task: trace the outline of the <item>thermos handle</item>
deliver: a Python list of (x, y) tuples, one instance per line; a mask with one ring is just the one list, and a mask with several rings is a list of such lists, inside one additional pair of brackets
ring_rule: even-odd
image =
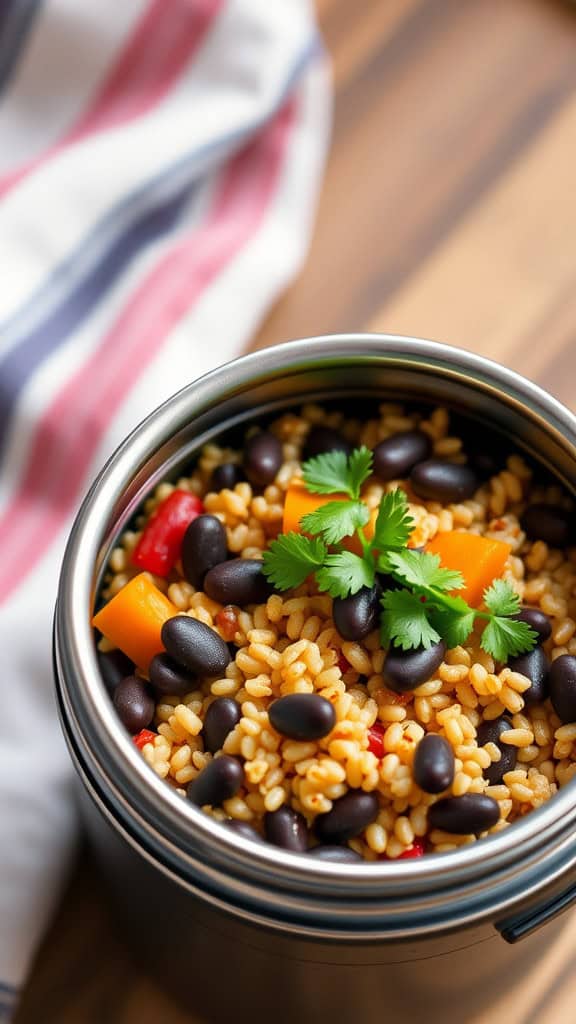
[(497, 923), (495, 927), (507, 942), (513, 944), (526, 937), (561, 914), (572, 906), (576, 901), (576, 884), (554, 897), (542, 906), (529, 910), (523, 915)]

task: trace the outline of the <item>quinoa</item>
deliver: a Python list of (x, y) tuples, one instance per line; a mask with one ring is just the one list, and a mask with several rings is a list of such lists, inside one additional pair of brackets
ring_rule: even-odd
[[(153, 771), (183, 795), (214, 756), (204, 749), (202, 726), (208, 708), (216, 697), (232, 697), (240, 706), (242, 717), (226, 737), (220, 752), (241, 760), (245, 782), (239, 792), (219, 806), (203, 808), (217, 820), (237, 819), (262, 832), (264, 815), (286, 805), (303, 815), (309, 827), (351, 789), (377, 794), (380, 809), (375, 820), (347, 844), (367, 861), (397, 859), (424, 839), (427, 852), (451, 851), (486, 835), (458, 835), (429, 827), (428, 809), (439, 798), (420, 789), (413, 777), (413, 759), (418, 744), (428, 732), (443, 736), (455, 754), (453, 785), (443, 795), (485, 794), (497, 801), (501, 819), (488, 831), (499, 832), (552, 797), (576, 773), (576, 723), (562, 723), (548, 700), (526, 706), (523, 695), (531, 685), (529, 678), (493, 661), (472, 634), (467, 644), (449, 650), (433, 676), (410, 693), (394, 693), (385, 686), (382, 673), (385, 655), (377, 629), (360, 641), (345, 641), (334, 626), (331, 597), (319, 591), (311, 578), (295, 590), (272, 594), (265, 603), (243, 607), (219, 604), (184, 579), (179, 562), (167, 578), (149, 577), (179, 611), (209, 626), (236, 650), (222, 678), (199, 679), (194, 690), (184, 695), (159, 697), (150, 729), (158, 734), (142, 746), (142, 755)], [(205, 446), (191, 475), (158, 486), (145, 504), (135, 530), (126, 531), (111, 554), (101, 596), (108, 601), (139, 571), (130, 556), (149, 517), (175, 487), (201, 497), (205, 509), (225, 526), (228, 550), (235, 557), (258, 558), (281, 530), (285, 492), (293, 478), (301, 475), (302, 451), (312, 425), (335, 428), (352, 444), (373, 447), (391, 435), (417, 427), (431, 437), (434, 456), (458, 463), (466, 460), (462, 438), (450, 432), (449, 411), (440, 407), (425, 415), (387, 402), (366, 422), (312, 404), (280, 416), (268, 428), (282, 444), (283, 462), (272, 484), (260, 489), (244, 480), (217, 492), (208, 489), (212, 473), (220, 464), (241, 462), (241, 451), (212, 444)], [(502, 459), (501, 467), (467, 501), (446, 505), (417, 498), (406, 479), (381, 483), (371, 477), (362, 494), (367, 505), (376, 509), (384, 493), (400, 487), (406, 492), (415, 526), (410, 544), (422, 547), (440, 533), (458, 529), (507, 542), (512, 548), (503, 573), (524, 604), (539, 609), (551, 618), (552, 634), (543, 646), (551, 662), (565, 654), (576, 655), (576, 550), (550, 549), (544, 541), (528, 539), (519, 522), (526, 505), (541, 502), (571, 507), (571, 500), (555, 482), (540, 482), (524, 458), (516, 453)], [(271, 725), (268, 712), (274, 699), (294, 693), (317, 694), (332, 702), (337, 724), (325, 738), (307, 743), (283, 737)], [(492, 786), (483, 774), (502, 754), (496, 743), (477, 744), (477, 729), (506, 713), (512, 722), (505, 741), (517, 749), (517, 766)], [(382, 757), (369, 750), (370, 730), (378, 722), (382, 736)], [(102, 653), (111, 649), (104, 636), (97, 643)]]

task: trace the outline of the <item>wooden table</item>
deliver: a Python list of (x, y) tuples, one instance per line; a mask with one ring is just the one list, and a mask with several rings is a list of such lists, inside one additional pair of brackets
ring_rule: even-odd
[[(571, 404), (576, 394), (576, 76), (576, 9), (555, 0), (317, 0), (319, 18), (333, 63), (336, 100), (333, 142), (309, 259), (299, 279), (279, 302), (255, 338), (257, 348), (299, 336), (351, 330), (381, 330), (439, 339), (485, 354), (522, 371)], [(20, 1024), (193, 1024), (137, 968), (117, 938), (105, 907), (103, 886), (84, 849), (74, 877), (38, 957), (16, 1019)], [(573, 1024), (576, 976), (570, 957), (576, 938), (576, 918), (516, 995), (514, 1006), (502, 1004), (491, 1012), (490, 1024)]]

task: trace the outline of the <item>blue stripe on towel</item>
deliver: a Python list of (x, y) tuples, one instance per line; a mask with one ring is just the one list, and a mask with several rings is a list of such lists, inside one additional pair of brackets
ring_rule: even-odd
[[(186, 153), (154, 179), (141, 186), (111, 209), (90, 234), (60, 265), (31, 299), (0, 331), (6, 338), (15, 333), (19, 340), (0, 360), (0, 455), (8, 437), (8, 428), (21, 394), (37, 367), (65, 341), (104, 297), (111, 284), (126, 268), (144, 244), (162, 236), (175, 224), (197, 181), (195, 174), (209, 154), (227, 147), (233, 139), (242, 140), (259, 126), (253, 124), (249, 129), (238, 130), (203, 147)], [(280, 108), (313, 55), (318, 52), (319, 40), (315, 37), (300, 55), (285, 83), (276, 105)]]

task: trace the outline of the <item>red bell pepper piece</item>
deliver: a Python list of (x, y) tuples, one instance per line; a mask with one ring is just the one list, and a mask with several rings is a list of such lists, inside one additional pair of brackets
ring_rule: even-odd
[(378, 859), (382, 861), (409, 859), (417, 858), (423, 856), (425, 853), (425, 848), (424, 839), (416, 837), (412, 845), (396, 858), (390, 858), (384, 853), (379, 855)]
[(157, 734), (147, 729), (143, 729), (133, 737), (133, 741), (138, 748), (138, 749), (142, 750), (143, 746), (149, 743), (154, 742)]
[(419, 857), (424, 855), (425, 851), (424, 841), (422, 838), (416, 837), (411, 847), (407, 848), (397, 859), (410, 859)]
[(351, 666), (341, 650), (339, 651), (337, 664), (340, 670), (343, 675), (350, 670)]
[(132, 562), (142, 569), (162, 577), (167, 576), (179, 558), (183, 538), (189, 524), (203, 512), (203, 504), (197, 496), (182, 490), (175, 490), (159, 505), (155, 513), (147, 524), (132, 554)]
[(216, 623), (219, 627), (224, 640), (228, 642), (233, 640), (236, 633), (239, 629), (238, 614), (236, 608), (232, 605), (226, 605), (219, 611), (215, 617)]
[(368, 750), (373, 753), (376, 757), (380, 759), (384, 757), (383, 738), (385, 728), (383, 724), (377, 721), (368, 731)]

